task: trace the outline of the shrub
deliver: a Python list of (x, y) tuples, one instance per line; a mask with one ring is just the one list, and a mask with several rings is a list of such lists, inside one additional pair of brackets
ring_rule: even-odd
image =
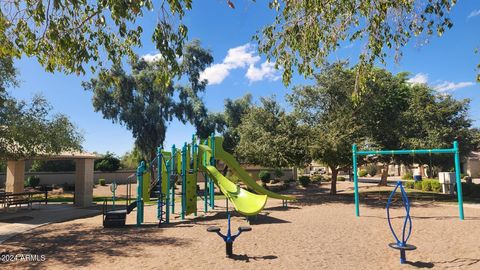
[(414, 189), (421, 190), (422, 190), (422, 181), (415, 181), (414, 184)]
[(310, 177), (308, 176), (300, 176), (299, 179), (300, 184), (304, 187), (307, 187), (309, 185), (310, 181)]
[(106, 186), (106, 182), (105, 179), (99, 179), (98, 182), (99, 180), (99, 185), (102, 186)]
[(413, 175), (412, 172), (407, 172), (401, 177), (403, 181), (404, 180), (411, 180), (413, 179)]
[(432, 191), (436, 192), (440, 192), (441, 190), (441, 185), (439, 181), (433, 180), (432, 179), (431, 184)]
[(463, 183), (462, 181), (462, 187), (463, 195), (470, 197), (480, 197), (480, 184), (470, 183)]
[(260, 180), (265, 184), (267, 183), (271, 180), (271, 176), (270, 172), (266, 171), (261, 171), (258, 176), (259, 176)]
[(296, 180), (292, 178), (291, 178), (287, 180), (285, 180), (285, 183), (289, 183), (296, 182)]
[(366, 172), (372, 177), (376, 175), (377, 173), (377, 166), (374, 164), (368, 164), (366, 168)]
[(284, 174), (282, 170), (280, 169), (276, 169), (274, 172), (275, 177), (277, 178), (281, 178)]
[(331, 181), (331, 177), (325, 177), (323, 180), (326, 182), (330, 182)]
[(431, 181), (429, 180), (423, 180), (425, 181), (421, 181), (422, 187), (422, 191), (432, 191)]
[(120, 159), (117, 158), (114, 154), (107, 152), (101, 159), (95, 160), (95, 170), (112, 172), (118, 170), (120, 167)]
[(366, 170), (364, 169), (363, 169), (359, 171), (358, 176), (360, 177), (364, 177), (368, 174)]
[(347, 179), (345, 177), (341, 176), (339, 177), (337, 177), (337, 181), (344, 181)]
[(321, 182), (323, 179), (324, 178), (320, 175), (315, 175), (311, 177), (311, 182), (314, 183), (321, 183)]
[(405, 184), (405, 188), (412, 189), (414, 189), (414, 182), (412, 181), (408, 181), (403, 184)]
[(25, 182), (25, 186), (29, 187), (33, 187), (34, 188), (39, 185), (40, 181), (40, 178), (37, 176), (29, 176)]

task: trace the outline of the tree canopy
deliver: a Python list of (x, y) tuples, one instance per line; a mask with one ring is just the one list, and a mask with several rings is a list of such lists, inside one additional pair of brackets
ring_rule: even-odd
[(388, 53), (394, 51), (396, 61), (401, 55), (401, 49), (414, 37), (426, 38), (434, 34), (441, 36), (445, 31), (454, 25), (448, 15), (457, 0), (401, 1), (382, 1), (350, 0), (332, 1), (316, 0), (308, 1), (270, 0), (270, 8), (276, 10), (277, 15), (273, 23), (265, 27), (256, 35), (259, 45), (259, 50), (267, 55), (269, 59), (275, 59), (277, 65), (284, 69), (283, 80), (286, 85), (290, 83), (294, 68), (300, 73), (308, 76), (316, 73), (316, 69), (325, 67), (327, 63), (327, 57), (341, 46), (343, 42), (352, 42), (359, 41), (366, 44), (359, 56), (356, 89), (359, 84), (363, 88), (369, 72), (377, 60), (384, 63)]
[(308, 147), (306, 126), (298, 125), (295, 118), (291, 115), (285, 112), (276, 101), (272, 98), (261, 98), (261, 106), (251, 108), (248, 113), (244, 116), (240, 125), (238, 126), (237, 131), (240, 139), (235, 150), (236, 155), (239, 156), (242, 161), (267, 167), (278, 168), (292, 166), (303, 166), (311, 161), (307, 148)]
[(94, 163), (95, 170), (102, 171), (111, 172), (116, 171), (121, 168), (120, 167), (121, 163), (120, 159), (113, 154), (113, 153), (108, 152), (100, 158), (95, 160), (95, 165)]
[(148, 63), (145, 59), (135, 57), (130, 60), (131, 74), (127, 73), (120, 64), (115, 65), (110, 69), (102, 69), (98, 77), (84, 83), (84, 88), (93, 92), (93, 104), (95, 111), (101, 111), (105, 118), (121, 124), (131, 131), (138, 149), (149, 158), (153, 158), (157, 147), (163, 145), (168, 123), (175, 119), (184, 123), (189, 122), (198, 125), (202, 122), (202, 118), (206, 116), (206, 110), (201, 99), (198, 97), (198, 93), (204, 91), (207, 82), (199, 80), (200, 74), (206, 67), (212, 63), (213, 59), (209, 51), (202, 48), (197, 40), (184, 47), (183, 57), (179, 64), (182, 72), (179, 81), (187, 81), (185, 85), (178, 84), (171, 75), (173, 71), (163, 58)]
[[(350, 96), (354, 88), (357, 67), (350, 68), (344, 63), (335, 63), (324, 69), (316, 78), (316, 85), (296, 87), (288, 99), (294, 108), (294, 113), (300, 123), (307, 123), (310, 127), (312, 158), (326, 163), (332, 171), (332, 180), (337, 170), (351, 166), (351, 145), (356, 142), (360, 148), (395, 149), (451, 148), (453, 140), (459, 139), (461, 153), (463, 157), (477, 146), (475, 138), (478, 134), (477, 130), (472, 128), (472, 121), (468, 114), (469, 100), (458, 101), (447, 95), (438, 93), (424, 84), (420, 85), (407, 83), (407, 73), (392, 74), (384, 69), (373, 69), (371, 76), (366, 82), (367, 91), (363, 102), (355, 106)], [(449, 171), (452, 164), (451, 157), (442, 156), (417, 156), (415, 162), (432, 163)], [(388, 164), (393, 161), (399, 163), (412, 164), (412, 157), (404, 156), (382, 156), (375, 159), (386, 164), (384, 178), (385, 182), (388, 171)], [(332, 181), (332, 192), (336, 189)]]
[[(188, 36), (188, 27), (182, 22), (186, 12), (192, 8), (193, 0), (162, 0), (157, 3), (151, 0), (131, 1), (104, 0), (91, 2), (78, 0), (60, 0), (26, 1), (15, 0), (2, 2), (0, 9), (0, 58), (6, 56), (19, 57), (23, 55), (35, 56), (48, 72), (56, 70), (83, 73), (89, 61), (93, 61), (91, 68), (102, 65), (106, 62), (119, 63), (124, 56), (132, 57), (135, 48), (140, 46), (144, 26), (139, 23), (141, 18), (147, 14), (156, 13), (158, 20), (151, 36), (154, 43), (166, 62), (173, 70), (180, 71), (177, 60), (184, 52), (183, 48)], [(359, 56), (359, 67), (357, 71), (357, 85), (362, 85), (376, 60), (385, 61), (387, 54), (394, 51), (397, 60), (401, 55), (401, 48), (416, 36), (425, 39), (433, 35), (441, 36), (445, 31), (454, 25), (448, 14), (455, 4), (456, 0), (397, 0), (379, 1), (355, 0), (327, 1), (321, 0), (303, 1), (281, 0), (269, 0), (267, 5), (277, 13), (274, 22), (260, 30), (255, 37), (258, 41), (260, 51), (276, 62), (276, 66), (283, 68), (283, 82), (289, 85), (294, 69), (305, 75), (312, 75), (316, 69), (324, 67), (328, 56), (341, 46), (341, 42), (352, 42), (359, 41), (365, 43), (364, 49)], [(234, 8), (235, 1), (226, 0), (227, 7)], [(477, 78), (480, 82), (480, 73)]]
[(61, 114), (51, 115), (52, 108), (46, 100), (40, 96), (35, 96), (30, 103), (23, 101), (18, 101), (12, 98), (7, 98), (4, 103), (0, 108), (0, 159), (18, 159), (32, 157), (39, 155), (44, 155), (57, 154), (64, 151), (77, 151), (81, 149), (82, 136), (66, 116)]
[(351, 97), (355, 80), (355, 74), (354, 70), (345, 68), (345, 63), (339, 63), (327, 67), (323, 72), (316, 76), (316, 84), (313, 86), (303, 86), (295, 87), (292, 94), (286, 97), (294, 109), (293, 113), (298, 122), (306, 124), (309, 127), (308, 132), (309, 139), (308, 149), (313, 160), (321, 161), (327, 165), (332, 172), (331, 190), (331, 194), (336, 194), (336, 183), (338, 171), (350, 167), (351, 163), (351, 147), (352, 143), (361, 141), (363, 137), (362, 131), (361, 117), (357, 113)]

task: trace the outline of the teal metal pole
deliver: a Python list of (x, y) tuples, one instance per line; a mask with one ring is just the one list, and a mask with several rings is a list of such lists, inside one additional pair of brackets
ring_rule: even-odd
[(360, 216), (359, 209), (359, 199), (358, 184), (357, 165), (357, 148), (356, 144), (353, 144), (352, 147), (352, 156), (353, 166), (352, 171), (353, 169), (354, 184), (355, 204), (355, 212), (357, 217)]
[[(191, 168), (194, 175), (195, 180), (195, 184), (197, 187), (198, 168), (197, 141), (196, 135), (194, 133), (192, 136), (192, 152), (191, 157), (193, 166)], [(195, 211), (194, 215), (196, 218), (197, 214), (197, 208), (199, 207), (195, 207)], [(197, 192), (197, 188), (196, 191), (196, 193), (198, 196)]]
[[(204, 173), (204, 212), (207, 213), (208, 211), (208, 198), (209, 192), (206, 191), (209, 190), (208, 183), (209, 183), (209, 179), (206, 173), (204, 171), (203, 175)], [(205, 151), (203, 154), (203, 166), (206, 167), (207, 163), (206, 158), (207, 156)], [(207, 139), (206, 141), (205, 139), (204, 144), (208, 144)]]
[(171, 169), (171, 159), (166, 165), (167, 173), (167, 177), (166, 181), (167, 185), (166, 190), (166, 196), (165, 200), (166, 210), (165, 216), (166, 214), (165, 221), (168, 225), (169, 221), (170, 213), (170, 189)]
[(456, 149), (452, 148), (450, 149), (419, 149), (411, 150), (407, 149), (401, 150), (373, 150), (357, 151), (357, 155), (359, 156), (364, 155), (397, 155), (418, 154), (426, 154), (439, 153), (437, 154), (445, 153), (449, 153), (454, 154)]
[(181, 213), (181, 217), (182, 221), (185, 217), (186, 209), (186, 171), (187, 155), (187, 144), (185, 143), (182, 150), (181, 168), (182, 176), (182, 181), (181, 208), (182, 206)]
[(460, 172), (460, 155), (459, 150), (458, 141), (454, 141), (453, 143), (453, 147), (455, 151), (454, 157), (455, 161), (455, 172), (456, 178), (457, 192), (458, 204), (459, 212), (459, 216), (461, 220), (464, 220), (463, 198), (463, 197)]
[(145, 168), (145, 163), (146, 162), (142, 161), (137, 169), (137, 221), (136, 226), (140, 226), (143, 222), (143, 175)]
[[(177, 165), (178, 167), (176, 156), (176, 149), (174, 144), (172, 147), (171, 170), (172, 175), (176, 175), (177, 173)], [(175, 183), (174, 181), (172, 186), (171, 184), (171, 197), (172, 195), (171, 202), (171, 213), (174, 213), (175, 207)]]
[(163, 208), (162, 179), (162, 164), (163, 160), (161, 153), (161, 147), (157, 147), (157, 172), (158, 190), (157, 211), (157, 218), (161, 223), (162, 219), (163, 212)]
[[(210, 165), (216, 167), (215, 156), (215, 135), (213, 132), (211, 135), (211, 143), (212, 155)], [(215, 198), (214, 195), (214, 184), (212, 179), (210, 179), (210, 196), (211, 208), (214, 209), (214, 202)]]

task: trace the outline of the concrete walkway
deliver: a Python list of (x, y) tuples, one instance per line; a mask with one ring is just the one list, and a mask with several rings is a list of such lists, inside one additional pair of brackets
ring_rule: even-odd
[(79, 208), (72, 205), (62, 204), (51, 204), (47, 205), (34, 205), (32, 210), (24, 208), (19, 209), (15, 212), (8, 212), (4, 209), (0, 209), (0, 245), (6, 240), (18, 234), (28, 231), (37, 227), (52, 223), (56, 223), (81, 218), (93, 216), (101, 214), (101, 211), (97, 209)]

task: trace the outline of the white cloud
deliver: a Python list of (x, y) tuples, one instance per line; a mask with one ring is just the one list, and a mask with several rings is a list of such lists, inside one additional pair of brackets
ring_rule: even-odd
[(434, 85), (434, 90), (441, 92), (452, 91), (467, 87), (474, 85), (474, 83), (472, 82), (461, 82), (457, 83), (445, 81), (441, 83), (435, 86)]
[(474, 83), (472, 82), (461, 82), (457, 83), (448, 81), (437, 81), (435, 86), (428, 83), (428, 75), (423, 73), (418, 73), (413, 77), (407, 80), (407, 82), (413, 84), (411, 85), (420, 84), (429, 84), (435, 90), (439, 92), (455, 91), (456, 90), (474, 85)]
[(209, 85), (219, 84), (229, 75), (231, 67), (223, 63), (220, 64), (215, 64), (207, 68), (202, 72), (200, 76), (200, 80), (208, 80)]
[(407, 80), (408, 83), (415, 84), (427, 84), (428, 80), (428, 76), (427, 74), (419, 73), (413, 77)]
[(261, 64), (260, 68), (255, 67), (252, 63), (249, 67), (245, 76), (249, 79), (250, 82), (260, 81), (265, 78), (275, 81), (281, 78), (276, 73), (275, 64), (270, 62), (265, 61), (265, 62)]
[(261, 60), (260, 56), (256, 55), (255, 49), (251, 44), (247, 43), (248, 44), (229, 49), (226, 56), (222, 62), (222, 63), (215, 64), (205, 69), (200, 76), (201, 81), (202, 80), (206, 79), (210, 85), (222, 83), (225, 78), (230, 75), (230, 70), (249, 67), (246, 74), (247, 79), (251, 82), (257, 81), (265, 79), (274, 80), (278, 79), (275, 73), (274, 64), (265, 62), (261, 64), (260, 68), (256, 68), (255, 64)]
[(352, 48), (354, 45), (355, 44), (351, 43), (349, 44), (344, 46), (343, 48), (346, 49)]
[(467, 18), (470, 18), (475, 17), (480, 15), (480, 9), (476, 10), (475, 10), (470, 13)]
[(147, 62), (153, 62), (158, 60), (163, 56), (159, 53), (155, 54), (147, 54), (142, 56), (141, 58), (142, 58)]
[(232, 67), (233, 68), (245, 67), (246, 65), (250, 65), (254, 64), (260, 60), (260, 57), (254, 55), (254, 48), (253, 46), (249, 44), (245, 44), (245, 45), (229, 49), (227, 55), (224, 60), (223, 63), (228, 65)]

